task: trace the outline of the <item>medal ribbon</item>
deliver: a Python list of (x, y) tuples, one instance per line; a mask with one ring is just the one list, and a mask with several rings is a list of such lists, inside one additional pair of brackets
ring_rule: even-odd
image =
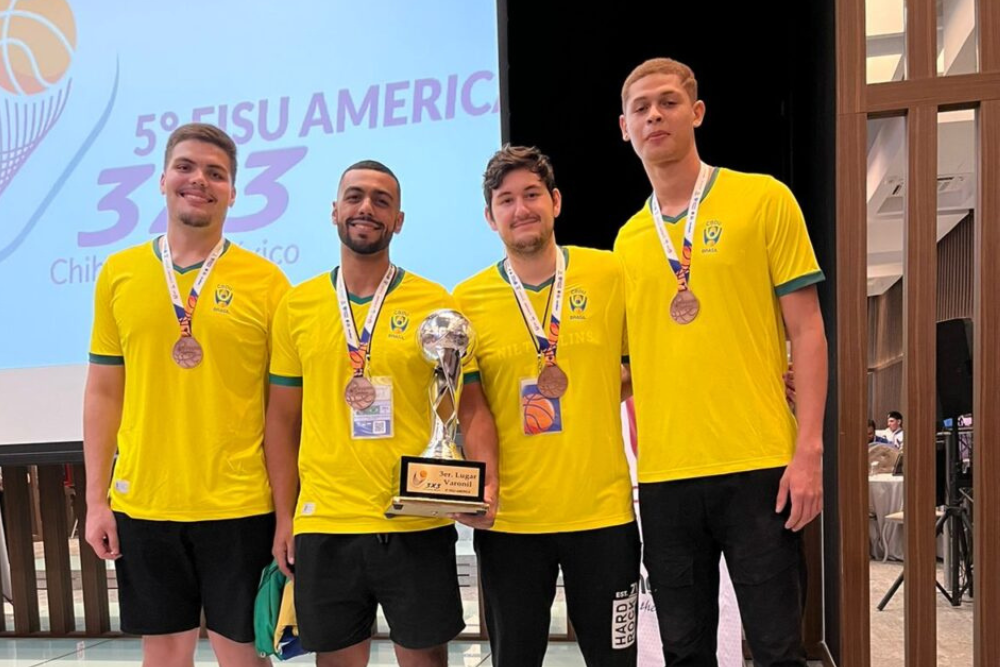
[(566, 264), (562, 249), (557, 246), (556, 251), (556, 269), (552, 289), (552, 306), (548, 336), (545, 332), (542, 323), (539, 319), (530, 301), (523, 284), (512, 267), (509, 258), (505, 258), (503, 266), (513, 290), (523, 317), (532, 335), (539, 354), (544, 356), (546, 366), (555, 365), (555, 360), (560, 328), (560, 324), (565, 286), (565, 276)]
[(164, 272), (171, 299), (180, 328), (181, 338), (192, 337), (192, 322), (193, 314), (199, 299), (201, 291), (225, 246), (225, 239), (221, 238), (204, 262), (189, 294), (186, 305), (181, 300), (180, 294), (174, 271), (173, 262), (167, 236), (163, 235), (160, 239), (159, 245)]
[(687, 219), (684, 232), (682, 257), (678, 258), (675, 248), (670, 238), (663, 220), (660, 208), (655, 191), (651, 198), (651, 204), (654, 224), (664, 251), (673, 271), (676, 276), (678, 285), (678, 293), (689, 290), (690, 270), (694, 233), (699, 205), (704, 193), (705, 187), (713, 168), (701, 162), (699, 174), (687, 211)]
[(342, 269), (337, 269), (336, 286), (336, 291), (341, 322), (347, 343), (351, 367), (354, 377), (360, 377), (364, 375), (369, 356), (370, 343), (373, 331), (387, 293), (397, 273), (396, 267), (390, 264), (372, 299), (371, 305), (360, 336), (357, 332)]

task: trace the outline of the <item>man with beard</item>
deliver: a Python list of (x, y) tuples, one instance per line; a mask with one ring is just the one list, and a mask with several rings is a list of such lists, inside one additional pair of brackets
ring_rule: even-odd
[(268, 664), (256, 655), (253, 644), (253, 604), (261, 571), (270, 559), (268, 547), (275, 525), (262, 448), (270, 332), (273, 313), (288, 287), (288, 280), (274, 264), (223, 239), (223, 223), (235, 199), (236, 147), (231, 138), (213, 126), (192, 123), (178, 128), (168, 140), (160, 189), (165, 196), (168, 218), (166, 235), (109, 256), (98, 279), (84, 412), (84, 450), (87, 479), (86, 539), (100, 558), (116, 560), (122, 631), (142, 635), (145, 665), (192, 665), (202, 612), (220, 666)]
[(498, 667), (541, 667), (547, 647), (551, 609), (560, 567), (563, 573), (568, 611), (587, 665), (607, 667), (635, 665), (640, 542), (633, 510), (631, 478), (622, 440), (621, 410), (625, 298), (620, 266), (611, 252), (557, 245), (553, 228), (562, 203), (549, 159), (535, 148), (505, 146), (491, 158), (483, 178), (486, 220), (503, 240), (508, 256), (460, 284), (454, 294), (479, 335), (476, 357), (484, 392), (496, 420), (499, 439), (500, 505), (493, 530), (475, 532), (475, 545), (480, 561), (486, 616), (494, 663)]
[[(420, 456), (430, 437), (431, 409), (427, 395), (435, 371), (424, 359), (415, 338), (420, 322), (435, 309), (455, 307), (455, 302), (442, 287), (390, 263), (388, 246), (403, 225), (398, 178), (384, 164), (367, 160), (350, 166), (342, 175), (332, 214), (341, 241), (340, 266), (294, 288), (280, 304), (275, 319), (266, 441), (267, 462), (278, 519), (272, 550), (281, 570), (293, 578), (297, 616), (303, 648), (317, 653), (317, 665), (366, 666), (377, 604), (383, 607), (399, 664), (405, 667), (435, 667), (447, 664), (447, 643), (464, 628), (455, 557), (456, 530), (449, 519), (410, 516), (386, 518), (402, 455)], [(481, 529), (492, 524), (496, 502), (496, 433), (472, 363), (467, 363), (459, 409), (467, 458), (486, 462), (487, 478), (485, 500), (492, 506), (487, 516), (461, 520)]]

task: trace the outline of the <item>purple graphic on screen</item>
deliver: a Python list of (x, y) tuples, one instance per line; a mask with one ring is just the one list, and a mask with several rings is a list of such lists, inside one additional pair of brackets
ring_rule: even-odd
[(139, 219), (139, 208), (128, 196), (147, 180), (155, 171), (154, 165), (148, 164), (129, 167), (104, 169), (97, 178), (100, 185), (117, 184), (114, 188), (100, 200), (97, 207), (99, 211), (109, 211), (117, 214), (116, 222), (110, 227), (96, 232), (78, 232), (78, 246), (83, 247), (93, 247), (111, 244), (123, 239), (135, 229)]

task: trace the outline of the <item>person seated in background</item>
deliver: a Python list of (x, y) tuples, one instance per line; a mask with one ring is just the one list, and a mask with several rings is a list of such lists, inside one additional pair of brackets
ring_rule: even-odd
[(889, 411), (887, 418), (887, 432), (885, 435), (889, 444), (901, 449), (903, 445), (903, 418), (900, 412), (896, 411)]
[(902, 418), (901, 413), (894, 411), (888, 412), (887, 423), (887, 428), (879, 430), (874, 430), (874, 438), (872, 439), (874, 420), (869, 420), (869, 446), (881, 444), (888, 445), (898, 449), (902, 448), (903, 439), (902, 422)]

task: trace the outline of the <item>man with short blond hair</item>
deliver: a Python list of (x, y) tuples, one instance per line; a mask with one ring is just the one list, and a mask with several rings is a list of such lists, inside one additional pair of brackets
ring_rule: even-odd
[[(700, 158), (694, 135), (707, 113), (691, 69), (671, 59), (659, 58), (640, 64), (625, 80), (619, 129), (640, 158), (654, 193), (621, 229), (614, 247), (624, 267), (631, 369), (637, 417), (639, 498), (643, 522), (644, 562), (649, 572), (667, 665), (715, 665), (720, 555), (724, 554), (742, 612), (744, 629), (757, 666), (806, 665), (801, 632), (805, 579), (800, 532), (822, 509), (822, 429), (827, 379), (827, 347), (815, 284), (822, 278), (798, 204), (789, 189), (772, 177), (707, 166)], [(786, 335), (795, 369), (795, 415), (788, 407), (780, 377), (787, 368)]]

